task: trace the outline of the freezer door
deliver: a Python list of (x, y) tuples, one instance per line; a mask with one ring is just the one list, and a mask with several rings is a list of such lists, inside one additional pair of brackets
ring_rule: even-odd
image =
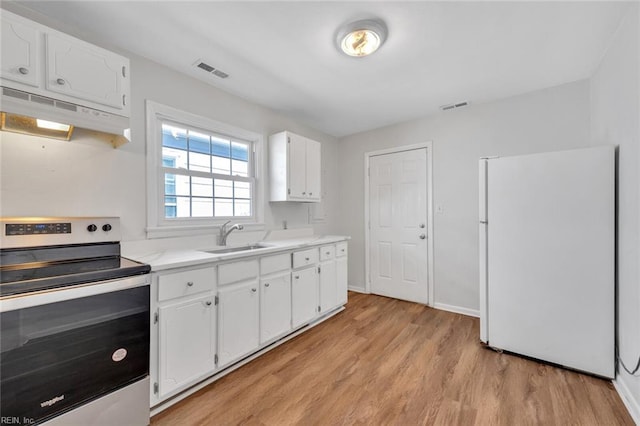
[(614, 224), (614, 146), (512, 157), (504, 157), (489, 161), (488, 168), (488, 314), (488, 341), (491, 346), (610, 378), (614, 377)]
[(487, 298), (487, 239), (487, 159), (480, 159), (479, 162), (479, 285), (480, 307), (480, 341), (487, 343), (488, 335)]

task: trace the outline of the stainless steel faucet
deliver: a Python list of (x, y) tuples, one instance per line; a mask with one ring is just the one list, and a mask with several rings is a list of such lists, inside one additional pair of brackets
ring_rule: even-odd
[(232, 221), (226, 221), (220, 228), (218, 239), (218, 245), (225, 246), (226, 244), (227, 238), (230, 233), (235, 230), (243, 230), (243, 225), (239, 224), (236, 224), (232, 225), (227, 231), (227, 225)]

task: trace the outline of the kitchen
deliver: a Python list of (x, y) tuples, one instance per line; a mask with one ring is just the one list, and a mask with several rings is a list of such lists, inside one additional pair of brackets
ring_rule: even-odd
[[(364, 201), (364, 155), (369, 152), (433, 140), (434, 254), (434, 307), (477, 316), (479, 310), (477, 232), (477, 159), (489, 155), (510, 155), (587, 147), (593, 145), (619, 145), (618, 243), (619, 347), (628, 365), (638, 356), (638, 293), (637, 264), (638, 128), (637, 73), (633, 73), (637, 47), (637, 4), (611, 11), (595, 58), (591, 58), (591, 68), (568, 80), (554, 75), (547, 85), (481, 102), (470, 96), (471, 105), (457, 110), (427, 113), (413, 111), (403, 119), (385, 118), (376, 125), (335, 136), (319, 130), (322, 117), (315, 126), (306, 124), (301, 115), (278, 112), (291, 110), (286, 105), (268, 108), (268, 101), (250, 101), (218, 87), (193, 78), (192, 57), (188, 65), (191, 76), (127, 51), (115, 41), (103, 40), (86, 24), (77, 23), (61, 8), (43, 5), (40, 14), (30, 9), (29, 4), (6, 2), (3, 7), (53, 28), (126, 56), (131, 62), (131, 141), (116, 148), (93, 137), (92, 133), (78, 129), (71, 142), (25, 136), (2, 132), (1, 216), (104, 216), (121, 217), (123, 254), (139, 253), (151, 245), (158, 249), (183, 249), (212, 246), (218, 229), (192, 233), (190, 237), (149, 238), (146, 144), (147, 100), (254, 132), (266, 139), (284, 129), (322, 143), (322, 204), (264, 202), (257, 206), (265, 230), (297, 229), (312, 227), (316, 235), (336, 234), (349, 236), (349, 289), (366, 292)], [(617, 387), (637, 407), (640, 400), (638, 378), (619, 372)], [(248, 228), (229, 234), (230, 246), (254, 242), (263, 231)], [(466, 99), (467, 94), (454, 92), (442, 104)], [(388, 44), (380, 48), (379, 56), (392, 47), (393, 34), (390, 27)], [(179, 49), (167, 40), (164, 47), (168, 53)], [(236, 74), (223, 64), (213, 63), (235, 78)], [(342, 21), (336, 18), (328, 31), (331, 35)], [(131, 19), (120, 14), (110, 22)], [(336, 48), (329, 42), (327, 47), (333, 54)], [(259, 76), (249, 75), (257, 84)]]

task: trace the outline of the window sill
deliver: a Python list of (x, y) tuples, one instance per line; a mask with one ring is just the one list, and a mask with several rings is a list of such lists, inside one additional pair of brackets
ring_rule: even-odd
[[(172, 226), (150, 227), (146, 228), (147, 239), (179, 237), (201, 236), (204, 233), (209, 233), (213, 234), (217, 233), (220, 228), (220, 225), (180, 225), (178, 226)], [(248, 224), (242, 224), (245, 231), (264, 231), (266, 226), (262, 223), (252, 223)]]

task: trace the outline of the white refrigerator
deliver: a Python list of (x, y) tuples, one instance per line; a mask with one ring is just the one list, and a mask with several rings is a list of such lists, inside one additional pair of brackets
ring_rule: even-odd
[(480, 339), (489, 346), (612, 379), (615, 374), (615, 152), (613, 145), (591, 148), (518, 156), (480, 159), (479, 171), (480, 193)]

